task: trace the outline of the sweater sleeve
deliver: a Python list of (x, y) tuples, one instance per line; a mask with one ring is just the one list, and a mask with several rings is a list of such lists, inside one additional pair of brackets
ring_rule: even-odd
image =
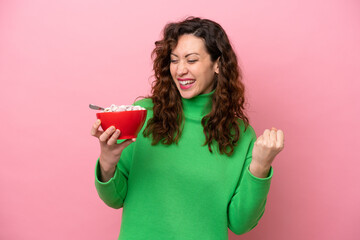
[(238, 235), (248, 232), (255, 227), (262, 216), (264, 214), (267, 197), (270, 188), (270, 184), (273, 174), (273, 169), (271, 166), (268, 176), (265, 178), (260, 178), (256, 177), (250, 172), (249, 168), (252, 158), (252, 151), (256, 137), (255, 133), (252, 129), (252, 136), (250, 144), (247, 151), (246, 158), (243, 169), (241, 173), (240, 180), (235, 192), (230, 201), (228, 209), (228, 226), (231, 231)]
[[(95, 168), (95, 185), (97, 192), (99, 196), (106, 205), (113, 208), (118, 209), (122, 207), (127, 194), (128, 180), (130, 165), (132, 161), (132, 154), (135, 143), (132, 143), (124, 149), (122, 153), (119, 161), (115, 170), (114, 176), (110, 180), (106, 182), (102, 182), (98, 179), (100, 179), (100, 170), (99, 159), (97, 160)], [(118, 140), (118, 144), (122, 140)]]

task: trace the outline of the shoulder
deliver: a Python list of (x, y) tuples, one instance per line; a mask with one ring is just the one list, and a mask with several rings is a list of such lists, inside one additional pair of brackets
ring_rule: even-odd
[(246, 126), (245, 127), (245, 123), (242, 119), (238, 119), (239, 126), (240, 130), (240, 134), (245, 137), (251, 139), (251, 140), (254, 139), (256, 140), (257, 136), (256, 137), (256, 133), (253, 127), (249, 124)]
[(145, 98), (137, 101), (133, 104), (134, 106), (137, 105), (143, 107), (148, 110), (152, 110), (153, 106), (153, 103), (151, 98)]

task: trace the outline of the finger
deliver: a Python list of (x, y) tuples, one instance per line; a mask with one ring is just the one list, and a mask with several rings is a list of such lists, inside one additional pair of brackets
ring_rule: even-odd
[(121, 146), (121, 148), (122, 150), (126, 148), (127, 146), (136, 141), (136, 139), (134, 138), (132, 139), (128, 139), (120, 144)]
[(258, 144), (262, 143), (263, 139), (263, 135), (260, 135), (257, 139), (254, 144)]
[(284, 134), (282, 130), (278, 130), (277, 133), (277, 147), (281, 148), (282, 150), (284, 146)]
[(112, 134), (110, 138), (107, 142), (108, 145), (113, 145), (117, 143), (117, 140), (120, 134), (120, 130), (119, 129), (115, 129), (117, 130)]
[(110, 127), (104, 132), (100, 135), (99, 140), (102, 142), (106, 142), (108, 139), (112, 134), (115, 130), (115, 128), (116, 127), (112, 126)]
[(273, 129), (272, 129), (270, 133), (270, 142), (269, 142), (272, 147), (275, 147), (277, 142), (276, 140), (277, 138), (277, 131)]
[(99, 138), (99, 137), (103, 132), (98, 130), (100, 125), (101, 125), (101, 121), (99, 118), (93, 125), (91, 129), (91, 135), (96, 137)]
[(268, 129), (266, 129), (263, 134), (263, 140), (264, 144), (268, 144), (266, 143), (270, 142), (270, 130)]
[(278, 130), (274, 127), (273, 126), (271, 130), (276, 130), (276, 131)]

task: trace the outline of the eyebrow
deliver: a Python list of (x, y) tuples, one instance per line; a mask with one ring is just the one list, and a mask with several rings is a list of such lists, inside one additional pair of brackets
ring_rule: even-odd
[[(190, 53), (184, 56), (187, 57), (190, 55), (195, 54), (201, 56), (197, 53)], [(178, 57), (176, 54), (172, 53), (170, 54), (173, 55), (177, 57)]]

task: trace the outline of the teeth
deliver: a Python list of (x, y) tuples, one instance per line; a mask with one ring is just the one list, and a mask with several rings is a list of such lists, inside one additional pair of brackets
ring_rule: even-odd
[(193, 80), (190, 80), (186, 81), (180, 81), (178, 82), (182, 85), (187, 85), (192, 83), (196, 81)]

